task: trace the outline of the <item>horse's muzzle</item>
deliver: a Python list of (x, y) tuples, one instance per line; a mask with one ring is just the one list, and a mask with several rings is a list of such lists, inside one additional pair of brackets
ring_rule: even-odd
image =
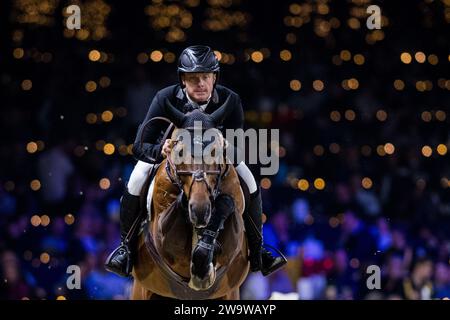
[(189, 207), (189, 217), (193, 227), (198, 228), (203, 228), (207, 226), (211, 217), (211, 206), (209, 203), (205, 205), (198, 205), (190, 202)]

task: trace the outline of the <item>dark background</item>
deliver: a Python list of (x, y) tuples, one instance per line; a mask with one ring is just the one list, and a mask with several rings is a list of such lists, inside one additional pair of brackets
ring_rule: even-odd
[[(280, 129), (280, 170), (276, 176), (260, 177), (266, 216), (265, 239), (289, 256), (289, 266), (268, 279), (252, 274), (241, 291), (244, 299), (266, 299), (274, 292), (298, 292), (301, 299), (420, 299), (449, 297), (450, 206), (449, 123), (449, 39), (450, 4), (446, 1), (242, 1), (231, 0), (187, 1), (105, 1), (19, 0), (2, 2), (0, 24), (1, 142), (0, 149), (0, 297), (4, 299), (54, 299), (58, 297), (85, 299), (119, 299), (127, 296), (130, 282), (103, 271), (104, 257), (118, 244), (118, 201), (135, 162), (128, 150), (156, 90), (177, 82), (176, 63), (179, 53), (188, 45), (205, 44), (222, 53), (220, 83), (239, 93), (243, 101), (247, 127)], [(81, 5), (82, 31), (72, 32), (65, 29), (63, 11), (68, 4)], [(367, 30), (365, 10), (369, 4), (379, 4), (383, 17), (382, 30)], [(366, 265), (377, 264), (382, 270), (382, 290), (368, 291), (366, 287)], [(82, 290), (66, 290), (66, 269), (69, 264), (78, 264), (82, 271)], [(163, 55), (161, 62), (152, 61), (151, 54), (158, 49)], [(300, 81), (301, 89), (296, 88), (292, 80)], [(323, 89), (317, 88), (317, 79), (323, 83)], [(106, 154), (111, 145), (115, 146), (112, 154)], [(259, 174), (258, 166), (252, 166), (255, 175)], [(319, 178), (326, 184), (321, 188)]]

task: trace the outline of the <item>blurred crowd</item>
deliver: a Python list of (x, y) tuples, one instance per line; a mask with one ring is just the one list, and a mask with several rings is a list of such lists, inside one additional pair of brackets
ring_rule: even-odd
[[(178, 54), (186, 46), (197, 42), (244, 57), (232, 65), (224, 64), (219, 81), (242, 96), (247, 128), (280, 128), (280, 168), (276, 176), (260, 177), (266, 220), (264, 227), (264, 242), (281, 250), (290, 260), (284, 269), (267, 278), (251, 273), (241, 290), (242, 299), (268, 299), (274, 296), (299, 299), (442, 299), (450, 296), (450, 153), (433, 151), (439, 143), (450, 148), (448, 64), (448, 4), (443, 1), (411, 1), (406, 12), (400, 5), (384, 4), (391, 24), (384, 29), (383, 39), (373, 44), (365, 42), (367, 30), (353, 30), (343, 25), (326, 38), (319, 37), (309, 23), (297, 31), (297, 42), (288, 44), (283, 41), (288, 30), (278, 27), (262, 36), (259, 30), (267, 28), (264, 19), (280, 13), (247, 8), (254, 18), (244, 43), (236, 44), (230, 36), (234, 30), (224, 31), (219, 36), (213, 32), (193, 34), (188, 43), (171, 44), (170, 48)], [(132, 281), (107, 272), (103, 268), (104, 259), (119, 243), (119, 199), (136, 161), (127, 151), (154, 95), (158, 90), (177, 81), (175, 63), (143, 64), (135, 60), (140, 51), (157, 48), (138, 35), (126, 45), (118, 44), (129, 39), (118, 31), (120, 20), (111, 20), (113, 38), (104, 43), (105, 49), (115, 53), (115, 64), (95, 65), (86, 58), (90, 50), (102, 44), (57, 38), (53, 29), (27, 29), (22, 46), (52, 51), (53, 59), (49, 64), (13, 59), (14, 44), (8, 39), (1, 65), (0, 78), (3, 88), (0, 124), (2, 128), (0, 191), (0, 299), (127, 299)], [(406, 64), (400, 60), (401, 52), (435, 54), (439, 59), (438, 65), (414, 62)], [(261, 63), (246, 61), (243, 47), (268, 47), (272, 55)], [(69, 265), (79, 265), (81, 273), (81, 289), (68, 290)], [(381, 273), (380, 289), (368, 289), (369, 266), (378, 266)], [(107, 75), (111, 83), (93, 92), (85, 92), (85, 82)], [(333, 64), (335, 56), (341, 57), (344, 49), (352, 55), (359, 53), (366, 57), (362, 66), (343, 60)], [(347, 90), (341, 81), (352, 77), (360, 80), (357, 89)], [(289, 47), (294, 57), (288, 62), (280, 60), (279, 51)], [(33, 78), (33, 88), (28, 91), (20, 90), (21, 81), (26, 77)], [(419, 90), (415, 83), (420, 80), (431, 80), (432, 89)], [(100, 121), (105, 109), (113, 112), (112, 121)], [(290, 87), (292, 78), (302, 82), (298, 92)], [(346, 13), (334, 6), (336, 16), (344, 22)], [(106, 142), (116, 146), (111, 155), (105, 152)], [(323, 90), (312, 84), (317, 79), (322, 80)], [(36, 152), (29, 145), (30, 141), (39, 141)], [(97, 116), (93, 123), (87, 122), (90, 112)], [(393, 86), (396, 79), (402, 80), (403, 88)], [(11, 25), (6, 31), (12, 33), (20, 27)], [(423, 146), (429, 146), (433, 153), (425, 154)], [(257, 176), (258, 166), (250, 166)]]

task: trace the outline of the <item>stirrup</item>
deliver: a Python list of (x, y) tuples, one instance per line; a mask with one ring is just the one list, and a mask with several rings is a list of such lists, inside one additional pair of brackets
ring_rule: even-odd
[[(121, 243), (121, 245), (112, 252), (107, 258), (104, 265), (106, 270), (108, 271), (124, 277), (129, 277), (131, 273), (132, 267), (131, 252), (127, 244)], [(116, 257), (125, 255), (126, 259), (125, 263), (119, 263)]]
[[(261, 272), (263, 276), (267, 276), (271, 274), (282, 267), (287, 263), (287, 259), (281, 251), (267, 244), (264, 244), (263, 247), (266, 251), (269, 256), (272, 260), (271, 265), (269, 266), (265, 266), (264, 263), (264, 259), (262, 256), (261, 267)], [(266, 249), (264, 247), (268, 247), (272, 249), (278, 253), (279, 255), (278, 257), (274, 257), (270, 251)]]

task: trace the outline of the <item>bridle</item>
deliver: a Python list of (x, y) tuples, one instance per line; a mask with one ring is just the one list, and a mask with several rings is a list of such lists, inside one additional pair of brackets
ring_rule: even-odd
[[(206, 185), (211, 203), (213, 203), (216, 198), (220, 193), (220, 185), (222, 181), (228, 174), (230, 170), (230, 164), (225, 160), (225, 170), (222, 172), (220, 164), (218, 164), (219, 170), (205, 170), (201, 168), (194, 170), (178, 170), (171, 160), (170, 151), (167, 155), (166, 167), (165, 165), (167, 175), (173, 184), (178, 187), (181, 193), (184, 193), (183, 186), (180, 176), (191, 175), (193, 179), (189, 187), (189, 198), (194, 182), (202, 182)], [(161, 120), (170, 124), (164, 135), (163, 142), (167, 138), (174, 125), (168, 118), (162, 117), (153, 117), (142, 126), (145, 127), (155, 120)], [(212, 188), (206, 181), (207, 175), (218, 175), (215, 186)], [(142, 145), (143, 131), (142, 129), (139, 139), (140, 144)], [(179, 140), (173, 140), (175, 144), (179, 142)], [(204, 167), (205, 163), (200, 165)], [(171, 169), (174, 173), (172, 175)]]
[[(182, 193), (184, 192), (183, 185), (180, 176), (192, 176), (192, 180), (189, 187), (189, 193), (186, 197), (190, 197), (192, 189), (194, 182), (200, 182), (204, 183), (208, 191), (211, 203), (213, 203), (216, 198), (220, 193), (220, 185), (222, 180), (228, 175), (230, 168), (230, 164), (225, 161), (225, 168), (222, 173), (221, 165), (218, 163), (218, 169), (212, 170), (204, 170), (205, 164), (200, 164), (200, 167), (195, 170), (178, 170), (174, 164), (171, 158), (171, 154), (170, 151), (167, 155), (166, 168), (166, 172), (169, 178), (173, 184), (177, 186)], [(206, 178), (209, 175), (217, 175), (218, 177), (213, 188), (207, 183)], [(175, 144), (180, 140), (174, 140)]]

